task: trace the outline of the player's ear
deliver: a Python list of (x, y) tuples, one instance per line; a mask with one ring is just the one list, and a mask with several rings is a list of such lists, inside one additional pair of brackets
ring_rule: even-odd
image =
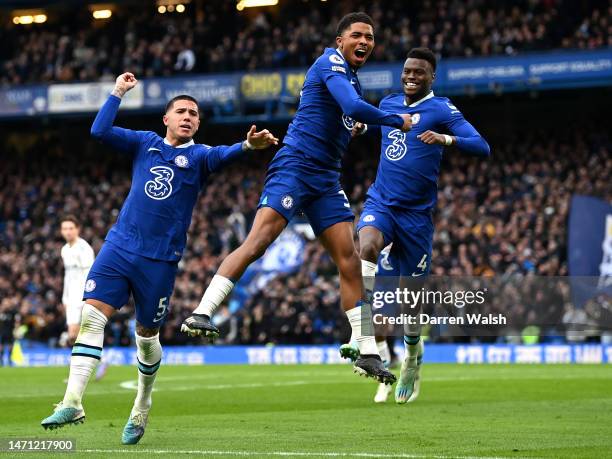
[(336, 44), (339, 49), (342, 50), (342, 38), (341, 36), (337, 36), (336, 39)]
[(163, 122), (165, 126), (168, 126), (168, 117), (165, 113), (163, 117)]

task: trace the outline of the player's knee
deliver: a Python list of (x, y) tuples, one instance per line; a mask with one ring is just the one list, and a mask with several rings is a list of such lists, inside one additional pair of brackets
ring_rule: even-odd
[(379, 250), (376, 244), (371, 240), (364, 240), (360, 245), (360, 259), (375, 262), (378, 258)]
[(136, 334), (141, 337), (149, 338), (159, 334), (159, 328), (148, 328), (138, 323), (136, 325)]
[(87, 302), (83, 307), (79, 335), (83, 333), (103, 333), (108, 320), (105, 314), (101, 311)]

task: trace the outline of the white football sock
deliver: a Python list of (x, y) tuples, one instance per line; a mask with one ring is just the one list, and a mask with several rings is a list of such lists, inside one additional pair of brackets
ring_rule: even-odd
[(367, 294), (371, 295), (374, 289), (377, 264), (365, 260), (361, 260), (361, 268), (364, 286)]
[(389, 347), (387, 342), (386, 339), (385, 340), (376, 342), (379, 353), (382, 360), (385, 365), (389, 365), (391, 358)]
[(234, 284), (231, 280), (217, 274), (213, 278), (205, 292), (199, 305), (193, 312), (197, 314), (205, 314), (212, 318), (212, 317), (219, 306), (222, 303), (233, 288)]
[[(369, 354), (379, 355), (374, 336), (374, 328), (372, 320), (372, 314), (370, 304), (363, 302), (358, 302), (359, 306), (349, 310), (345, 311), (352, 329), (352, 339), (357, 343), (361, 355), (371, 355)], [(366, 336), (362, 335), (362, 332), (366, 333)]]
[(149, 412), (152, 403), (152, 399), (151, 395), (157, 372), (161, 363), (162, 353), (162, 348), (159, 339), (159, 333), (151, 337), (143, 337), (136, 334), (137, 355), (138, 375), (138, 392), (134, 403), (133, 412)]
[(97, 365), (101, 357), (104, 339), (104, 329), (107, 322), (106, 316), (99, 310), (85, 302), (82, 312), (80, 331), (72, 349), (72, 354), (70, 362), (70, 371), (65, 395), (63, 401), (64, 406), (76, 408), (81, 408), (83, 394), (85, 390), (90, 377)]
[[(375, 281), (375, 277), (377, 266), (376, 264), (365, 260), (361, 260), (361, 267), (363, 282), (365, 290), (366, 299), (368, 303), (371, 303)], [(356, 342), (356, 338), (354, 333), (351, 333), (350, 343)]]
[(416, 336), (412, 336), (404, 335), (404, 343), (406, 354), (407, 359), (416, 359), (418, 355), (418, 350), (419, 346), (418, 344), (421, 338), (417, 334)]

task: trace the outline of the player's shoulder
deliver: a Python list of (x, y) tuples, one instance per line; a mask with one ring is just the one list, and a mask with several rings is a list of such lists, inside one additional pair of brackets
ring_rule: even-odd
[(79, 248), (83, 250), (93, 250), (91, 246), (85, 239), (81, 238), (79, 238), (77, 242)]
[(404, 103), (405, 96), (403, 94), (399, 93), (391, 93), (382, 98), (380, 102), (379, 101), (379, 106), (381, 109), (386, 106), (403, 105)]
[(449, 98), (440, 96), (435, 96), (430, 99), (433, 105), (439, 110), (441, 110), (450, 114), (460, 113), (459, 109), (455, 105)]
[(152, 131), (133, 131), (138, 137), (138, 143), (139, 145), (138, 149), (142, 152), (150, 151), (151, 147), (161, 151), (160, 143), (164, 141), (158, 134)]
[(323, 53), (315, 61), (312, 68), (319, 69), (323, 69), (335, 71), (341, 73), (346, 74), (346, 62), (344, 58), (340, 52), (336, 49), (332, 48), (326, 48)]
[(64, 256), (69, 249), (70, 247), (68, 243), (65, 243), (62, 247), (60, 253), (62, 257)]

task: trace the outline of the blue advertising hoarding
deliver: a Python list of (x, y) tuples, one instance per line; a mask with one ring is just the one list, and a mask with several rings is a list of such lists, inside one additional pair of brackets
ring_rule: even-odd
[[(426, 344), (425, 363), (490, 364), (559, 364), (563, 363), (586, 364), (612, 364), (612, 345), (583, 344), (510, 345), (506, 344)], [(241, 364), (248, 365), (271, 364), (349, 364), (348, 360), (339, 358), (338, 346), (331, 345), (313, 346), (164, 346), (163, 365)], [(17, 366), (68, 366), (70, 359), (70, 349), (49, 349), (41, 347), (19, 350), (20, 359), (12, 359)], [(136, 365), (136, 348), (105, 348), (104, 357), (111, 365)], [(403, 346), (399, 345), (395, 349), (400, 356), (403, 352)]]
[[(511, 56), (445, 59), (439, 62), (434, 89), (441, 95), (456, 95), (481, 93), (504, 92), (612, 85), (612, 53), (608, 50), (595, 50), (522, 54)], [(240, 115), (239, 107), (245, 103), (287, 102), (294, 103), (298, 99), (307, 68), (274, 71), (242, 72), (219, 74), (181, 76), (141, 80), (141, 89), (132, 96), (125, 109), (136, 111), (162, 110), (169, 99), (179, 94), (190, 94), (199, 100), (204, 107), (229, 104), (233, 115)], [(0, 88), (0, 117), (37, 116), (56, 113), (74, 113), (95, 112), (112, 83), (105, 82), (52, 85), (37, 85)], [(400, 77), (403, 62), (389, 63), (371, 63), (359, 72), (359, 78), (365, 91), (375, 95), (401, 90)]]

